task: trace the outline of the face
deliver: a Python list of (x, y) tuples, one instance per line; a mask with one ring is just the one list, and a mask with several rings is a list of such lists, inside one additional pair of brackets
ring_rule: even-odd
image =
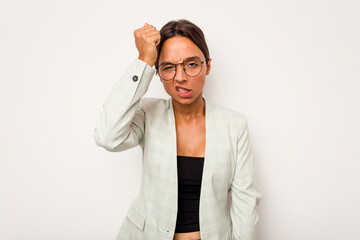
[[(189, 58), (198, 57), (201, 61), (205, 61), (201, 65), (201, 72), (197, 76), (193, 77), (186, 75), (183, 69), (183, 65), (177, 65), (177, 69), (176, 74), (173, 80), (166, 81), (162, 80), (163, 85), (166, 92), (172, 97), (173, 101), (176, 101), (182, 104), (190, 104), (194, 102), (202, 99), (202, 93), (205, 82), (206, 76), (210, 71), (210, 65), (211, 59), (206, 63), (205, 57), (201, 50), (190, 39), (180, 36), (182, 37), (175, 37), (167, 39), (163, 44), (159, 58), (159, 65), (165, 62), (169, 62), (174, 64), (183, 62)], [(182, 87), (190, 90), (190, 92), (180, 92), (177, 87)]]

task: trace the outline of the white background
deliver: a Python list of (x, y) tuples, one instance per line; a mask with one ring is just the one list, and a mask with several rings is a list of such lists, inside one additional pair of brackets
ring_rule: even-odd
[[(111, 153), (95, 145), (93, 134), (96, 118), (101, 111), (103, 102), (118, 79), (137, 55), (132, 31), (147, 22), (160, 29), (169, 20), (184, 18), (194, 22), (204, 31), (213, 61), (203, 95), (210, 101), (243, 113), (247, 116), (263, 198), (260, 207), (259, 240), (343, 240), (360, 238), (360, 206), (360, 96), (360, 1), (307, 0), (289, 1), (220, 1), (215, 3), (207, 1), (84, 1), (15, 1), (1, 1), (0, 8), (0, 207), (0, 240), (114, 240), (129, 207), (139, 189), (141, 168), (141, 148), (137, 147), (121, 153)], [(168, 98), (159, 79), (154, 77), (146, 96)]]

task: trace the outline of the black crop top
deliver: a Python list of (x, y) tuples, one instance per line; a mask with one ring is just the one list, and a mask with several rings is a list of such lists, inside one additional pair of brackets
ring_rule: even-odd
[(178, 209), (175, 233), (180, 233), (191, 232), (200, 230), (199, 221), (199, 205), (202, 175), (204, 161), (204, 157), (197, 157), (181, 156), (177, 155), (178, 179)]

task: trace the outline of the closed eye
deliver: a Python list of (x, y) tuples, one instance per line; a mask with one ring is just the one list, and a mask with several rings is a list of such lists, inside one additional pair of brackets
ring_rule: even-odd
[(165, 66), (161, 69), (164, 71), (168, 71), (173, 69), (175, 67), (173, 66)]

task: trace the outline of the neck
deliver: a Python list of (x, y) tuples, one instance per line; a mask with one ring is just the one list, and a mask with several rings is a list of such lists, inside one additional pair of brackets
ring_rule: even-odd
[(203, 99), (202, 100), (202, 95), (198, 95), (200, 96), (196, 99), (190, 104), (182, 104), (176, 101), (172, 101), (175, 117), (180, 117), (186, 119), (191, 119), (203, 116), (205, 116), (205, 103)]

